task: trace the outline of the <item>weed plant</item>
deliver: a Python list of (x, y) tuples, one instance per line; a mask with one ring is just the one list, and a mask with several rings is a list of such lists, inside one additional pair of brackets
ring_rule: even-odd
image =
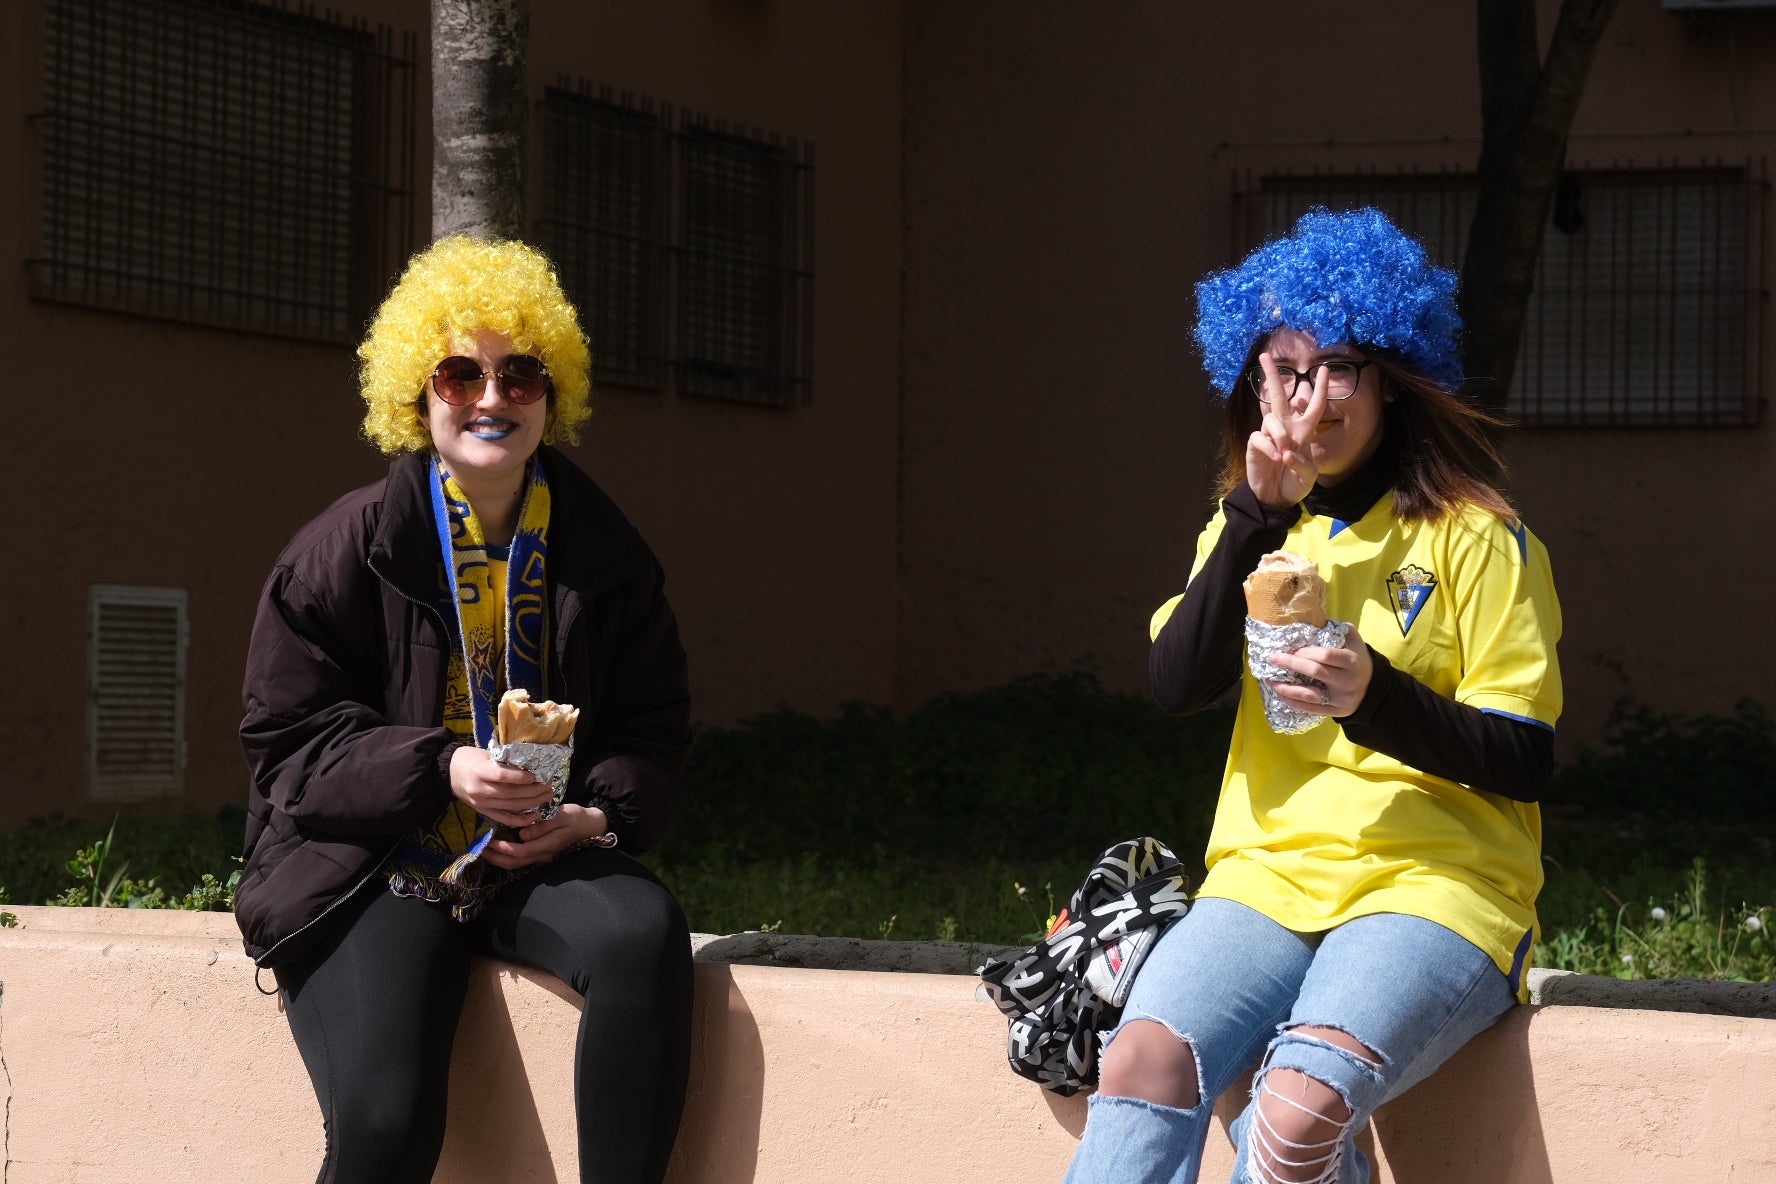
[(21, 828), (0, 832), (0, 902), (93, 906), (221, 909), (231, 907), (238, 872), (244, 812), (230, 807), (213, 816), (188, 813), (171, 815), (125, 813), (115, 817), (101, 839), (92, 837), (103, 824), (57, 816), (33, 819)]
[(1677, 893), (1648, 896), (1642, 905), (1617, 900), (1614, 908), (1596, 906), (1588, 923), (1556, 930), (1537, 947), (1536, 965), (1630, 979), (1684, 977), (1764, 982), (1776, 979), (1776, 944), (1772, 943), (1768, 927), (1776, 921), (1776, 909), (1746, 905), (1725, 906), (1709, 896), (1707, 861), (1697, 857)]

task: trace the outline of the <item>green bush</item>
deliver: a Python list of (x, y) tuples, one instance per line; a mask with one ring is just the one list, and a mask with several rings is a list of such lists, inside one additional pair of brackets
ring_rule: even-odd
[(1666, 850), (1743, 840), (1749, 831), (1767, 835), (1776, 823), (1776, 793), (1772, 793), (1772, 771), (1776, 769), (1776, 723), (1762, 706), (1746, 698), (1726, 715), (1663, 713), (1629, 703), (1613, 712), (1603, 748), (1583, 750), (1558, 776), (1547, 800), (1571, 806), (1593, 819), (1616, 819), (1617, 827)]
[[(1107, 692), (1086, 674), (1028, 678), (975, 694), (945, 696), (905, 715), (855, 704), (828, 721), (784, 710), (699, 735), (688, 775), (694, 790), (665, 845), (647, 858), (681, 897), (694, 928), (712, 933), (766, 928), (839, 936), (953, 939), (998, 944), (1027, 942), (1112, 841), (1152, 833), (1199, 868), (1225, 760), (1232, 713), (1225, 710), (1172, 720), (1141, 696)], [(1606, 744), (1559, 770), (1545, 797), (1547, 880), (1539, 905), (1544, 933), (1537, 964), (1624, 976), (1772, 977), (1767, 925), (1776, 891), (1771, 835), (1776, 809), (1764, 771), (1776, 766), (1776, 723), (1749, 701), (1724, 716), (1662, 715), (1631, 707), (1617, 714)], [(228, 907), (244, 815), (234, 808), (212, 817), (123, 814), (104, 841), (93, 823), (52, 817), (0, 835), (0, 899), (141, 907)]]
[(675, 824), (670, 850), (679, 859), (718, 853), (727, 860), (798, 858), (811, 851), (826, 859), (853, 861), (903, 855), (918, 862), (977, 861), (989, 856), (1019, 860), (1089, 856), (1137, 832), (1157, 835), (1182, 852), (1202, 847), (1225, 763), (1232, 713), (1217, 710), (1180, 720), (1167, 717), (1142, 696), (1107, 692), (1089, 674), (1029, 677), (975, 694), (943, 696), (902, 717), (882, 708), (852, 705), (830, 722), (783, 710), (729, 728), (700, 731), (687, 776), (695, 790)]

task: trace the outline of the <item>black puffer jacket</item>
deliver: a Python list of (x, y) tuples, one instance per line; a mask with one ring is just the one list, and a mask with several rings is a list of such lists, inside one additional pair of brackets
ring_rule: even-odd
[[(251, 775), (244, 867), (235, 910), (247, 953), (263, 966), (287, 960), (312, 947), (330, 909), (373, 874), (401, 836), (435, 817), (450, 799), (447, 765), (457, 742), (441, 725), (450, 642), (438, 603), (441, 569), (424, 454), (396, 458), (386, 480), (347, 495), (299, 531), (279, 557), (261, 595), (247, 659), (241, 739)], [(543, 448), (552, 501), (547, 565), (552, 613), (548, 695), (580, 707), (568, 801), (605, 808), (622, 849), (637, 853), (658, 841), (682, 795), (681, 772), (690, 749), (687, 665), (656, 558), (612, 501), (561, 453)]]

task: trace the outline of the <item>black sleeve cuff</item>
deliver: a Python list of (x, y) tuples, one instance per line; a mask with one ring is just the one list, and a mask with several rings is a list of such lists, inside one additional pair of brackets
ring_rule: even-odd
[(442, 747), (434, 764), (434, 790), (441, 798), (447, 800), (454, 796), (450, 774), (452, 759), (456, 751), (465, 746), (462, 742), (453, 739)]
[(1374, 672), (1358, 709), (1337, 720), (1348, 739), (1422, 771), (1476, 789), (1526, 803), (1538, 802), (1553, 772), (1553, 739), (1551, 731), (1532, 723), (1484, 712), (1440, 695), (1369, 647)]
[[(1258, 500), (1248, 483), (1243, 481), (1222, 500), (1228, 526), (1232, 527), (1236, 517), (1261, 530), (1285, 533), (1299, 521), (1302, 511), (1299, 503), (1283, 507), (1269, 507)], [(1281, 542), (1280, 535), (1275, 541)]]

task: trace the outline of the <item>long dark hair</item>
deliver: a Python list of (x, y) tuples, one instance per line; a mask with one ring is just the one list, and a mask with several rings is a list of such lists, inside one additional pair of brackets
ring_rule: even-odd
[[(1509, 421), (1471, 405), (1404, 364), (1401, 359), (1385, 350), (1364, 350), (1379, 372), (1382, 394), (1395, 396), (1384, 404), (1382, 449), (1392, 458), (1396, 470), (1395, 513), (1402, 521), (1435, 523), (1470, 506), (1486, 510), (1507, 523), (1517, 521), (1518, 514), (1500, 487), (1508, 467), (1487, 429), (1508, 426)], [(1224, 404), (1222, 417), (1221, 470), (1215, 496), (1223, 498), (1245, 479), (1245, 450), (1248, 437), (1262, 425), (1262, 409), (1242, 378)], [(1258, 365), (1257, 357), (1269, 339), (1261, 338), (1253, 347), (1242, 375)]]

